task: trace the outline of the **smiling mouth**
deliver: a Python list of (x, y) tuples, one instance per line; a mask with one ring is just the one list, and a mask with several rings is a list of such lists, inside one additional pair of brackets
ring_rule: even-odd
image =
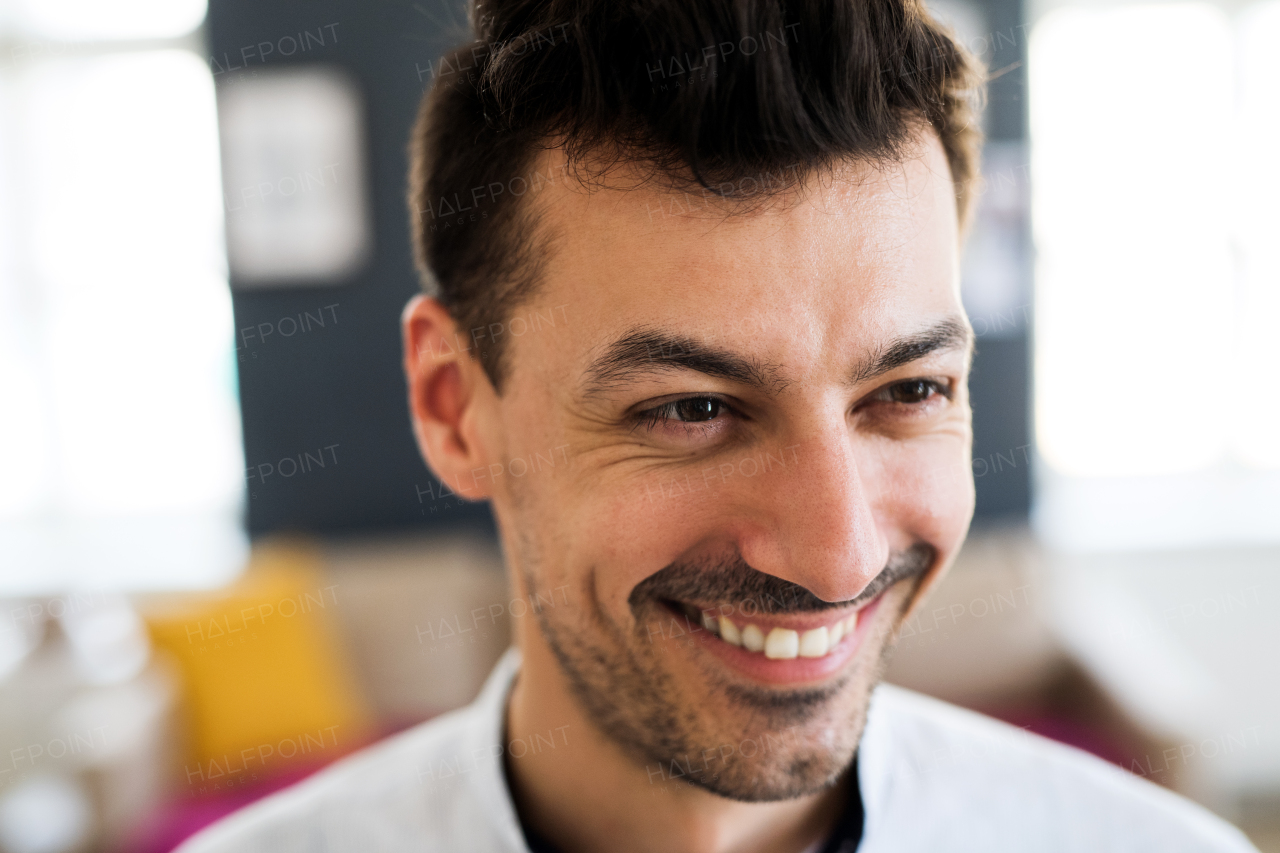
[(783, 619), (750, 619), (739, 617), (736, 621), (724, 615), (717, 615), (715, 609), (706, 609), (682, 602), (667, 602), (669, 606), (679, 611), (717, 637), (719, 641), (774, 660), (792, 660), (798, 658), (823, 658), (833, 652), (844, 639), (852, 635), (858, 624), (859, 612), (854, 612), (816, 627), (792, 628), (777, 624)]

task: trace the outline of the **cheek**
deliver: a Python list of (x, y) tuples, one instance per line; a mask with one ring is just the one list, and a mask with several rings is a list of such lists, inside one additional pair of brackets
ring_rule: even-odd
[[(631, 614), (625, 600), (636, 585), (714, 535), (717, 523), (726, 508), (724, 500), (691, 476), (680, 475), (678, 481), (673, 477), (650, 477), (645, 480), (591, 487), (583, 481), (573, 485), (577, 495), (571, 512), (567, 512), (555, 523), (572, 526), (573, 564), (583, 567), (595, 567), (597, 592), (605, 607), (616, 610), (623, 619)], [(590, 531), (585, 537), (576, 533)]]
[(544, 413), (556, 409), (556, 402), (527, 384), (512, 388), (503, 400), (502, 444), (506, 466), (514, 475), (495, 483), (494, 510), (502, 526), (514, 536), (508, 553), (528, 554), (527, 566), (540, 586), (553, 588), (566, 583), (584, 600), (590, 596), (621, 625), (630, 623), (629, 594), (638, 583), (678, 558), (700, 539), (695, 520), (716, 505), (703, 489), (673, 488), (671, 477), (617, 478), (602, 468), (581, 441)]
[(898, 445), (876, 454), (867, 475), (876, 479), (873, 490), (878, 496), (877, 515), (883, 525), (896, 536), (890, 537), (893, 545), (903, 547), (916, 540), (930, 542), (945, 556), (958, 546), (968, 528), (974, 505), (974, 492), (969, 443), (963, 436), (933, 436), (907, 445)]

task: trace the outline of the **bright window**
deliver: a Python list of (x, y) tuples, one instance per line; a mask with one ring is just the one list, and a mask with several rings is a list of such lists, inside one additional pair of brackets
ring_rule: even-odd
[(10, 30), (32, 41), (85, 42), (112, 39), (158, 39), (185, 36), (197, 28), (205, 18), (206, 0), (54, 0), (10, 0), (7, 10)]
[(1234, 21), (1216, 6), (1201, 3), (1068, 7), (1047, 14), (1034, 29), (1030, 46), (1033, 218), (1037, 252), (1035, 414), (1042, 468), (1035, 523), (1055, 544), (1078, 550), (1280, 540), (1280, 397), (1269, 388), (1280, 368), (1275, 330), (1280, 315), (1280, 222), (1274, 202), (1280, 187), (1275, 141), (1280, 125), (1280, 70), (1272, 54), (1280, 34), (1280, 3), (1257, 4)]
[[(14, 0), (4, 11), (6, 56), (0, 62), (0, 400), (0, 595), (80, 586), (117, 588), (201, 585), (220, 582), (237, 569), (244, 547), (239, 525), (243, 488), (230, 295), (227, 289), (213, 81), (188, 32), (203, 20), (204, 0), (100, 3)], [(129, 39), (123, 51), (109, 39)]]

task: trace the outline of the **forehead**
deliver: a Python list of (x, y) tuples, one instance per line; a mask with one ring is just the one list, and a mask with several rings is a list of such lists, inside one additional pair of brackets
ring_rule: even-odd
[(564, 306), (575, 332), (556, 344), (587, 352), (636, 327), (667, 329), (696, 339), (725, 341), (767, 360), (786, 364), (813, 357), (828, 347), (874, 349), (876, 340), (922, 328), (938, 318), (959, 315), (958, 238), (954, 188), (940, 143), (930, 133), (902, 163), (852, 164), (833, 175), (807, 178), (799, 191), (755, 199), (744, 180), (747, 206), (727, 207), (706, 193), (616, 182), (586, 189), (563, 183), (553, 185), (538, 199), (540, 223), (550, 246), (535, 304)]

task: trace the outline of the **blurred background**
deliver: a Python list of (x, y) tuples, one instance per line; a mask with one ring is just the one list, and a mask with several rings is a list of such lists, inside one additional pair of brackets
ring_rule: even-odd
[[(0, 852), (165, 851), (202, 825), (375, 739), (469, 701), (529, 606), (508, 593), (487, 507), (462, 503), (429, 475), (411, 440), (399, 363), (398, 312), (416, 288), (404, 208), (405, 145), (419, 96), (440, 77), (467, 73), (438, 61), (466, 32), (459, 0), (0, 0)], [(1089, 750), (1135, 774), (1189, 795), (1242, 826), (1264, 851), (1280, 851), (1280, 403), (1272, 387), (1280, 370), (1280, 160), (1275, 153), (1280, 121), (1280, 2), (1105, 3), (1070, 0), (936, 0), (934, 10), (990, 68), (984, 191), (964, 264), (964, 298), (979, 340), (973, 379), (977, 520), (954, 573), (904, 629), (890, 679)]]

